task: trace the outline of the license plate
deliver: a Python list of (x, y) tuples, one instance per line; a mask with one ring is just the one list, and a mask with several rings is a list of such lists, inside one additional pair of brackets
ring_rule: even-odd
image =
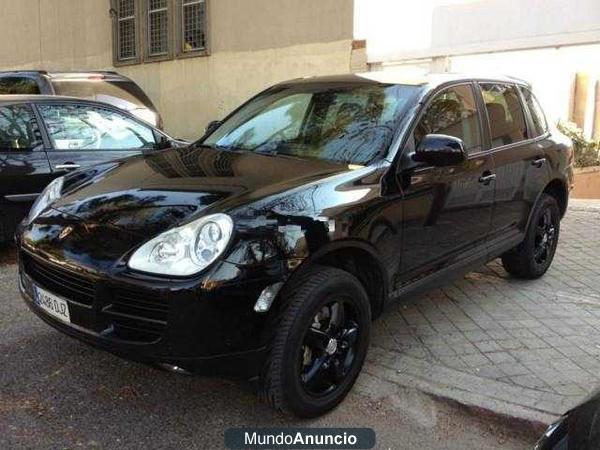
[(46, 312), (51, 315), (67, 323), (70, 323), (69, 307), (67, 301), (37, 286), (35, 287), (36, 297), (36, 304)]

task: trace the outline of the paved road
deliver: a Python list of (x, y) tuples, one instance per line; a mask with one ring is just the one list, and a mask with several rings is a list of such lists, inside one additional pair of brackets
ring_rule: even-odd
[(5, 253), (1, 258), (0, 267), (0, 448), (222, 448), (224, 429), (233, 426), (366, 426), (376, 429), (379, 448), (408, 449), (522, 449), (531, 447), (538, 431), (497, 421), (435, 399), (416, 390), (385, 382), (366, 373), (361, 376), (359, 386), (336, 411), (316, 421), (301, 421), (280, 415), (258, 402), (248, 387), (240, 383), (175, 375), (123, 360), (80, 343), (51, 329), (30, 313), (19, 298), (16, 287), (16, 268)]
[(406, 385), (406, 376), (426, 376), (434, 391), (443, 395), (457, 389), (480, 398), (475, 401), (496, 410), (501, 401), (500, 409), (506, 413), (546, 421), (574, 406), (600, 385), (600, 266), (597, 261), (600, 250), (600, 208), (582, 207), (575, 201), (561, 225), (561, 237), (554, 262), (545, 276), (537, 280), (519, 280), (509, 276), (497, 260), (444, 287), (417, 298), (406, 299), (390, 307), (378, 325), (373, 343), (378, 352), (371, 352), (371, 360), (388, 368), (404, 370), (403, 375), (385, 378)]

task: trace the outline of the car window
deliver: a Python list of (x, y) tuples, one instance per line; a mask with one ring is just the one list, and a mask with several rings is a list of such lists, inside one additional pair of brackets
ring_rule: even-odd
[(531, 115), (533, 127), (533, 137), (540, 136), (548, 131), (548, 127), (546, 119), (542, 109), (537, 99), (529, 89), (525, 88), (521, 88), (524, 98)]
[(398, 122), (404, 115), (408, 107), (421, 88), (416, 86), (355, 83), (342, 84), (328, 83), (308, 83), (269, 90), (253, 99), (237, 111), (217, 129), (203, 140), (201, 144), (220, 148), (290, 156), (301, 158), (364, 164), (368, 163), (385, 152), (391, 143)]
[(414, 134), (416, 147), (427, 134), (443, 134), (459, 138), (463, 141), (466, 150), (473, 152), (481, 150), (481, 139), (479, 122), (475, 99), (471, 85), (459, 85), (447, 89), (436, 95), (427, 108), (416, 127)]
[(36, 81), (30, 78), (24, 77), (14, 77), (6, 77), (0, 78), (0, 95), (31, 94), (40, 94), (39, 86)]
[(490, 84), (484, 83), (480, 85), (488, 116), (490, 128), (492, 148), (510, 144), (527, 139), (527, 133), (523, 109), (516, 87), (512, 85), (496, 84)]
[(233, 142), (243, 142), (246, 147), (255, 147), (275, 137), (288, 140), (297, 138), (301, 127), (303, 118), (306, 114), (312, 96), (305, 94), (295, 94), (277, 100), (268, 106), (259, 114), (255, 116), (231, 132), (220, 145), (229, 145)]
[(0, 107), (0, 152), (23, 151), (27, 151), (34, 150), (42, 145), (41, 136), (35, 116), (32, 109), (29, 105), (11, 105)]
[(157, 148), (153, 130), (120, 113), (107, 109), (86, 105), (70, 105), (48, 104), (38, 106), (46, 127), (54, 149), (61, 150), (92, 150), (96, 149), (109, 150), (152, 149)]

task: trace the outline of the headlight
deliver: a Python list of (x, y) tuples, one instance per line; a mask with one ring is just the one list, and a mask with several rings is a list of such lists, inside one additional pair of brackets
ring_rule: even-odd
[(52, 181), (44, 190), (38, 197), (34, 203), (29, 213), (28, 219), (28, 223), (30, 223), (45, 209), (53, 202), (61, 196), (61, 192), (64, 182), (64, 177), (59, 177)]
[(218, 258), (225, 249), (231, 237), (233, 229), (233, 223), (230, 217), (224, 214), (215, 214), (206, 216), (180, 227), (169, 230), (142, 245), (129, 259), (128, 266), (132, 269), (145, 272), (157, 274), (179, 276), (186, 276), (195, 274), (206, 268)]

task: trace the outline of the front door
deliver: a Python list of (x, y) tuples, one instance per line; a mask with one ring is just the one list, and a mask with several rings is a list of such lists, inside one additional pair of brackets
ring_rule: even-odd
[[(447, 88), (436, 94), (424, 109), (403, 156), (399, 175), (403, 191), (403, 242), (401, 270), (396, 280), (396, 288), (414, 279), (471, 258), (486, 256), (486, 239), (489, 235), (494, 193), (494, 172), (493, 161), (488, 151), (483, 151), (481, 121), (473, 86), (470, 82)], [(462, 139), (468, 154), (468, 162), (459, 165), (444, 167), (425, 166), (412, 162), (411, 154), (426, 134), (445, 134)]]
[(10, 239), (18, 222), (26, 215), (33, 202), (53, 177), (46, 154), (43, 149), (42, 138), (35, 114), (31, 106), (27, 104), (7, 104), (0, 107), (0, 242)]
[(110, 108), (104, 108), (91, 104), (71, 102), (73, 103), (40, 102), (36, 105), (40, 114), (49, 138), (50, 144), (47, 153), (53, 172), (57, 175), (63, 175), (69, 171), (90, 165), (139, 154), (143, 150), (157, 149), (156, 136), (152, 128), (132, 118), (128, 115)]

